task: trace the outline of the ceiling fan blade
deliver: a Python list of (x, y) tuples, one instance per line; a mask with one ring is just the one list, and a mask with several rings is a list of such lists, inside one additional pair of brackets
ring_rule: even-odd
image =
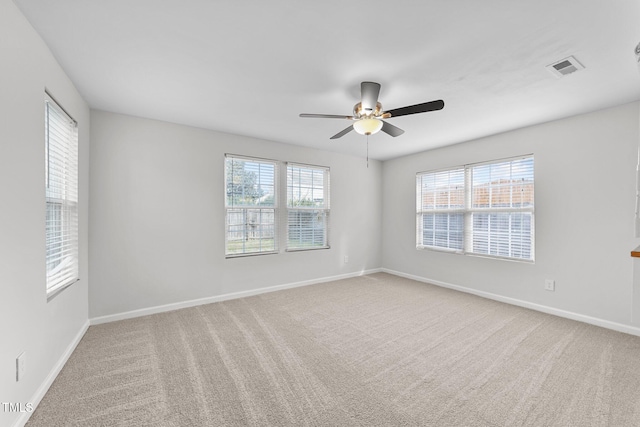
[(409, 115), (413, 114), (426, 112), (439, 110), (443, 109), (444, 105), (444, 101), (440, 100), (437, 100), (424, 103), (395, 109), (386, 111), (385, 114), (390, 114), (390, 117), (395, 117)]
[(380, 89), (380, 84), (373, 82), (361, 82), (361, 103), (364, 114), (370, 114), (375, 110), (378, 100)]
[(337, 139), (345, 135), (351, 131), (353, 130), (353, 126), (349, 126), (349, 127), (343, 130), (330, 138), (331, 139)]
[(306, 118), (327, 118), (346, 119), (353, 120), (354, 118), (353, 116), (339, 115), (318, 114), (311, 114), (303, 113), (299, 115), (299, 117)]
[(383, 121), (383, 125), (381, 129), (384, 132), (388, 134), (393, 137), (401, 136), (404, 132), (405, 131), (387, 122)]

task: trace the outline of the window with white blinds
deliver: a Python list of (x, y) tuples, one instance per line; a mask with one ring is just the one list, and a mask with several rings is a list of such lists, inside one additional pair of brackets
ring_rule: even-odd
[(277, 162), (269, 160), (239, 157), (226, 155), (225, 162), (225, 180), (226, 196), (225, 200), (226, 216), (226, 245), (225, 253), (227, 257), (271, 253), (277, 252), (278, 245), (277, 236)]
[(79, 279), (78, 241), (78, 132), (77, 123), (50, 97), (46, 95), (45, 104), (45, 186), (46, 208), (45, 236), (46, 242), (46, 287), (48, 296), (56, 293)]
[(287, 163), (287, 250), (304, 250), (329, 248), (328, 236), (329, 224), (329, 168), (324, 167)]
[(448, 170), (421, 173), (417, 174), (417, 231), (416, 235), (417, 247), (504, 258), (534, 261), (534, 160), (532, 156), (521, 157), (455, 168)]
[(418, 215), (417, 226), (418, 246), (439, 248), (445, 250), (462, 251), (464, 243), (465, 189), (465, 168), (458, 168), (449, 170), (418, 174), (417, 179), (417, 208)]
[(504, 161), (477, 165), (469, 167), (470, 180), (472, 189), (469, 213), (472, 232), (467, 235), (467, 249), (470, 253), (527, 260), (534, 260), (533, 244), (534, 230), (533, 216), (534, 212), (534, 169), (533, 156)]

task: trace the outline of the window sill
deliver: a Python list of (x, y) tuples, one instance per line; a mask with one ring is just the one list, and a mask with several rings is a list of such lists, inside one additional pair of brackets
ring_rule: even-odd
[(49, 302), (53, 299), (63, 291), (75, 283), (76, 283), (81, 279), (75, 279), (75, 280), (68, 283), (64, 285), (59, 286), (52, 289), (48, 289), (47, 292), (47, 302)]
[(428, 246), (416, 246), (416, 250), (421, 250), (438, 252), (447, 253), (451, 253), (463, 255), (466, 254), (462, 251), (457, 249), (445, 248), (439, 248)]
[(254, 252), (250, 253), (230, 254), (226, 254), (225, 257), (227, 259), (240, 258), (256, 256), (277, 254), (279, 252), (277, 251), (270, 251), (266, 252)]
[[(416, 246), (416, 250), (434, 251), (432, 252), (448, 253), (460, 255), (464, 255), (473, 257), (489, 259), (507, 261), (529, 264), (535, 264), (535, 259), (527, 259), (508, 257), (468, 252), (453, 249), (430, 247), (420, 246)], [(640, 252), (638, 252), (638, 256), (640, 257)], [(640, 250), (640, 247), (637, 249)]]
[(317, 250), (330, 249), (330, 246), (323, 246), (319, 247), (299, 248), (291, 248), (285, 249), (285, 252), (295, 252), (312, 251)]

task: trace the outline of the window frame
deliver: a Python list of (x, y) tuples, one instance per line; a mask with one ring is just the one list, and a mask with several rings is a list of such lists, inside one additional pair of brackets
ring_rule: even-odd
[[(48, 301), (73, 284), (80, 280), (79, 243), (79, 141), (78, 122), (45, 90), (44, 106), (45, 192), (45, 288)], [(52, 142), (53, 126), (67, 129), (68, 133)], [(51, 144), (56, 144), (55, 155), (52, 155)], [(53, 116), (57, 116), (57, 123), (52, 124)], [(58, 224), (52, 231), (51, 223)], [(58, 171), (53, 177), (52, 171)], [(52, 186), (52, 181), (59, 184)], [(57, 136), (63, 134), (56, 131)], [(53, 220), (54, 215), (58, 220)]]
[[(224, 198), (225, 220), (224, 240), (225, 246), (224, 252), (226, 258), (234, 258), (252, 256), (275, 254), (279, 252), (279, 215), (280, 210), (279, 205), (279, 163), (277, 160), (240, 155), (226, 153), (224, 157)], [(227, 159), (234, 159), (243, 161), (273, 165), (273, 205), (267, 205), (263, 206), (257, 205), (243, 205), (237, 206), (228, 204), (229, 200), (228, 195), (228, 186)], [(230, 228), (229, 217), (229, 213), (233, 210), (240, 210), (244, 211), (255, 210), (260, 212), (259, 214), (261, 218), (264, 211), (273, 211), (273, 249), (247, 252), (242, 252), (230, 253), (228, 250)]]
[[(330, 167), (293, 162), (285, 162), (286, 174), (286, 218), (287, 223), (286, 232), (286, 245), (285, 252), (291, 252), (330, 249)], [(322, 171), (323, 177), (322, 191), (323, 193), (323, 207), (315, 206), (306, 207), (302, 206), (292, 207), (290, 204), (290, 189), (295, 188), (289, 183), (290, 168), (295, 168), (306, 169), (314, 171)], [(321, 212), (323, 225), (323, 244), (320, 246), (291, 246), (290, 241), (291, 227), (290, 214), (296, 212)], [(312, 192), (317, 187), (311, 187)]]
[[(424, 229), (424, 223), (421, 216), (427, 213), (436, 215), (441, 214), (463, 214), (463, 223), (466, 212), (464, 205), (459, 208), (452, 207), (444, 208), (436, 208), (429, 210), (422, 209), (422, 204), (420, 201), (422, 194), (421, 190), (422, 184), (420, 180), (422, 176), (429, 174), (437, 174), (445, 172), (453, 172), (463, 170), (463, 187), (466, 187), (466, 173), (463, 166), (448, 168), (416, 173), (416, 249), (431, 249), (445, 252), (460, 253), (464, 253), (464, 247), (465, 237), (463, 224), (462, 249), (456, 249), (447, 247), (427, 245), (420, 245), (418, 236), (423, 235)], [(463, 194), (463, 200), (466, 200), (466, 194)]]
[[(416, 173), (416, 250), (429, 250), (466, 255), (528, 263), (535, 263), (535, 162), (533, 153), (518, 156), (481, 162), (452, 167), (420, 172)], [(473, 170), (478, 167), (517, 161), (531, 159), (532, 163), (532, 201), (530, 206), (512, 207), (473, 207)], [(473, 217), (474, 213), (494, 214), (505, 213), (523, 213), (530, 214), (530, 258), (526, 258), (496, 255), (488, 253), (474, 252), (473, 247), (473, 238), (474, 230)], [(428, 174), (457, 171), (455, 170), (464, 170), (464, 203), (463, 208), (433, 209), (424, 209), (421, 200), (423, 196), (421, 188), (421, 178)], [(463, 231), (462, 249), (453, 249), (445, 247), (426, 245), (420, 240), (424, 238), (423, 231), (423, 217), (426, 213), (431, 214), (450, 213), (463, 215)]]

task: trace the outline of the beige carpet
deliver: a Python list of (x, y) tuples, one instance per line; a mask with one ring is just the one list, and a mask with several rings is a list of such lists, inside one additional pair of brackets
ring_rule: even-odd
[(640, 426), (640, 338), (381, 273), (91, 327), (29, 421), (28, 426), (519, 426)]

